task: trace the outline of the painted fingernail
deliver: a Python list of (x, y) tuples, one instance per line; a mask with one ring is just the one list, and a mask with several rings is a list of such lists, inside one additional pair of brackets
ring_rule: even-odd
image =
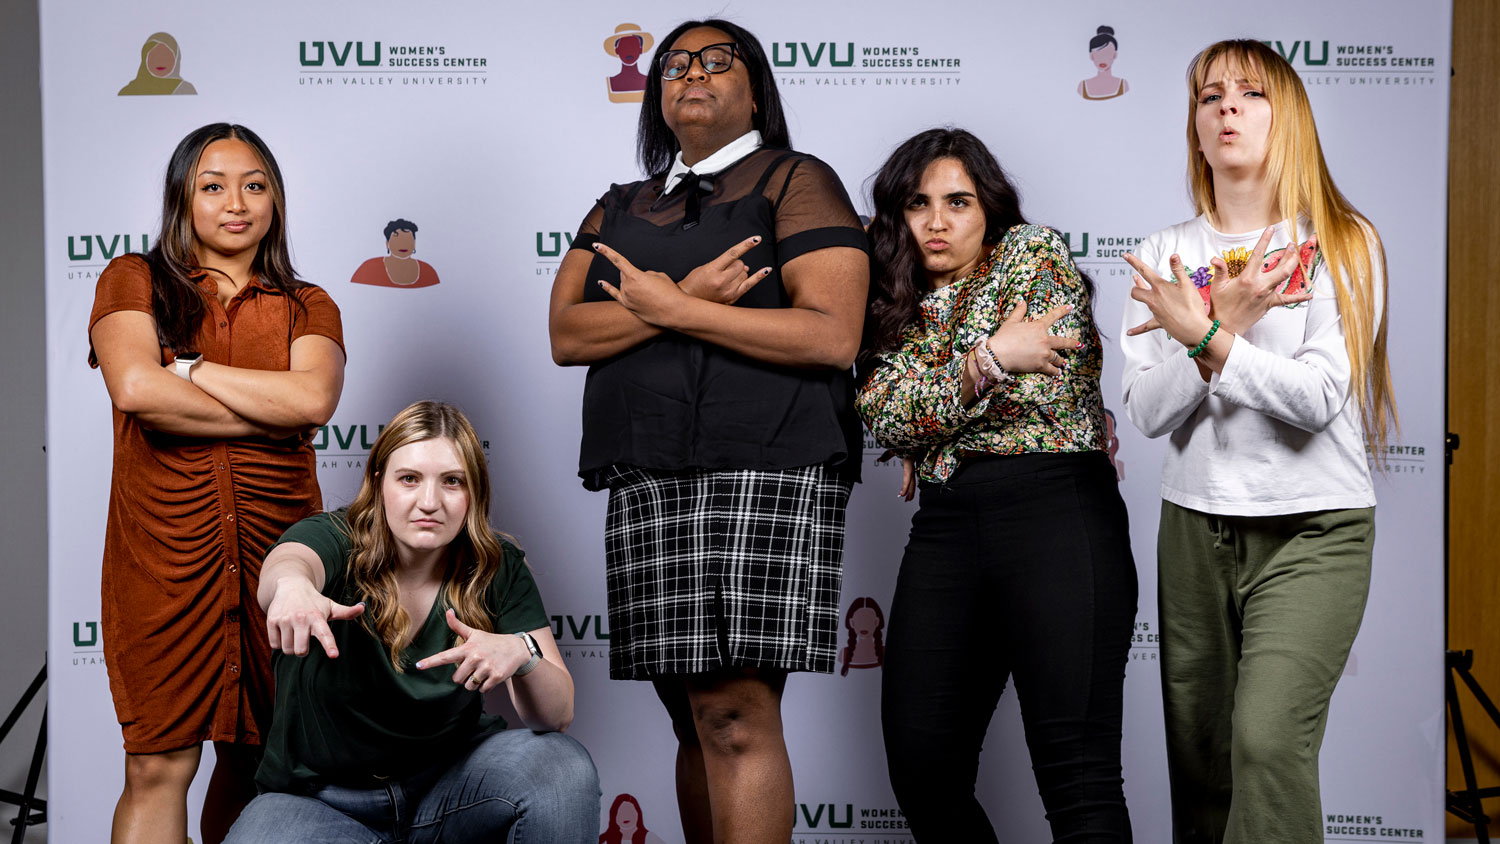
[(601, 289), (605, 287), (605, 283), (603, 280), (599, 280), (595, 282)]
[(754, 236), (752, 239), (753, 243), (757, 243), (761, 242), (762, 238), (761, 236)]
[(1081, 341), (1076, 344), (1075, 349), (1081, 349), (1083, 348), (1083, 344)]
[(419, 661), (414, 664), (417, 669), (422, 669), (425, 667), (423, 661)]
[(594, 243), (590, 247), (597, 251), (600, 247), (602, 245), (598, 243)]

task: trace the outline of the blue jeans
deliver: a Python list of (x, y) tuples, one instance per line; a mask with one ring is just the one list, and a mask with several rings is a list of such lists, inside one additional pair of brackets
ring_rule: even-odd
[(525, 729), (500, 731), (482, 739), (456, 761), (369, 790), (325, 785), (309, 796), (281, 793), (262, 793), (251, 802), (230, 831), (225, 844), (271, 844), (275, 842), (338, 842), (342, 844), (378, 844), (432, 842), (506, 841), (515, 844), (595, 844), (599, 836), (600, 792), (597, 770), (582, 744), (562, 733), (534, 733)]

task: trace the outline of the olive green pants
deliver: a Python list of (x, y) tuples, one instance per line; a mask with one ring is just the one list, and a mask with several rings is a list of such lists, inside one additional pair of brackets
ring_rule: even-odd
[(1362, 618), (1368, 592), (1374, 531), (1374, 508), (1325, 511), (1266, 517), (1215, 516), (1163, 502), (1158, 542), (1158, 576), (1162, 677), (1175, 844), (1322, 844), (1318, 762), (1330, 698), (1341, 675)]

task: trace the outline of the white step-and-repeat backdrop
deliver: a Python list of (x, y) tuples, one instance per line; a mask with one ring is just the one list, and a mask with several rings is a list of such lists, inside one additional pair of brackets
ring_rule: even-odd
[[(1328, 841), (1441, 840), (1443, 779), (1442, 464), (1445, 193), (1451, 15), (1448, 2), (1268, 0), (1258, 4), (969, 2), (933, 8), (880, 0), (730, 0), (697, 8), (662, 2), (259, 3), (252, 12), (179, 0), (99, 1), (42, 4), (47, 269), (51, 741), (49, 817), (53, 841), (103, 841), (122, 781), (121, 742), (107, 687), (99, 634), (99, 572), (111, 456), (109, 402), (101, 377), (86, 366), (86, 323), (98, 274), (112, 256), (143, 249), (157, 234), (163, 168), (174, 145), (189, 130), (214, 120), (247, 124), (268, 140), (285, 172), (296, 266), (342, 306), (349, 371), (341, 406), (316, 441), (327, 506), (349, 502), (378, 427), (412, 399), (437, 396), (465, 407), (487, 444), (496, 484), (494, 521), (527, 547), (579, 694), (573, 733), (592, 750), (604, 783), (602, 826), (618, 794), (634, 795), (654, 842), (680, 842), (672, 782), (674, 739), (649, 685), (607, 679), (608, 630), (602, 564), (604, 495), (585, 492), (575, 475), (583, 369), (557, 369), (549, 358), (545, 313), (552, 277), (580, 219), (611, 182), (631, 181), (641, 68), (607, 48), (621, 32), (654, 42), (688, 14), (724, 14), (756, 32), (772, 55), (796, 147), (828, 160), (867, 214), (866, 182), (895, 144), (922, 129), (951, 122), (978, 133), (1017, 180), (1029, 218), (1065, 232), (1079, 264), (1099, 282), (1098, 320), (1110, 339), (1104, 374), (1106, 405), (1119, 408), (1119, 316), (1129, 282), (1120, 254), (1151, 232), (1192, 215), (1185, 188), (1185, 66), (1197, 49), (1224, 36), (1264, 39), (1294, 63), (1308, 87), (1337, 183), (1381, 230), (1389, 253), (1391, 356), (1404, 423), (1380, 482), (1375, 576), (1364, 625), (1334, 702), (1322, 760)], [(796, 840), (909, 842), (886, 777), (878, 721), (879, 673), (860, 645), (846, 676), (793, 676), (785, 698), (786, 728), (796, 779)], [(1124, 775), (1138, 841), (1170, 840), (1159, 687), (1154, 552), (1162, 442), (1147, 441), (1120, 416), (1116, 460), (1131, 516), (1142, 593), (1127, 678)], [(852, 497), (842, 605), (888, 607), (912, 506), (897, 501), (898, 469), (873, 464), (880, 451), (867, 442), (865, 482)], [(1006, 695), (989, 734), (979, 788), (1004, 841), (1047, 840), (1013, 695)], [(385, 252), (383, 228), (398, 217), (418, 224), (416, 253), (440, 283), (411, 290), (351, 283), (362, 263)], [(1101, 26), (1112, 27), (1118, 51), (1104, 70), (1088, 48)], [(137, 77), (145, 55), (170, 62), (177, 85)]]

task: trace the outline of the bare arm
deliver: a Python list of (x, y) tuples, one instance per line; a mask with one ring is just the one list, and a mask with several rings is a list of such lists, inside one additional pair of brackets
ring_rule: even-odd
[(192, 370), (192, 383), (235, 413), (263, 425), (280, 429), (303, 430), (326, 424), (338, 403), (343, 384), (345, 357), (337, 343), (325, 336), (308, 334), (294, 340), (291, 345), (289, 369), (284, 371), (232, 367), (205, 361)]
[(566, 731), (574, 717), (574, 684), (549, 628), (543, 627), (530, 632), (541, 650), (544, 657), (531, 672), (522, 677), (511, 676), (506, 682), (512, 703), (521, 719), (529, 728), (539, 731)]
[(270, 647), (295, 656), (307, 656), (313, 639), (319, 641), (330, 659), (339, 656), (336, 644), (327, 621), (355, 618), (363, 612), (363, 603), (350, 607), (335, 602), (321, 594), (325, 578), (324, 565), (311, 547), (299, 543), (290, 542), (274, 547), (263, 564), (256, 599), (267, 614), (267, 629)]
[(589, 364), (624, 352), (662, 333), (662, 329), (646, 322), (615, 301), (585, 302), (582, 297), (593, 255), (574, 248), (566, 254), (559, 268), (552, 288), (549, 306), (549, 334), (554, 363), (562, 366)]
[(90, 338), (112, 402), (122, 412), (131, 415), (148, 428), (175, 435), (214, 438), (258, 436), (285, 436), (289, 431), (277, 430), (242, 417), (196, 386), (162, 367), (154, 320), (150, 314), (139, 311), (117, 311), (100, 318), (91, 329)]
[(844, 368), (851, 366), (858, 350), (869, 281), (868, 259), (862, 251), (851, 247), (828, 247), (799, 256), (781, 267), (782, 281), (791, 298), (791, 307), (778, 309), (738, 308), (689, 296), (661, 274), (640, 271), (602, 242), (595, 247), (620, 269), (620, 287), (602, 285), (618, 303), (646, 323), (670, 329), (765, 362), (786, 366)]
[[(564, 365), (588, 364), (617, 355), (662, 333), (662, 328), (645, 321), (615, 301), (583, 302), (583, 296), (592, 255), (573, 249), (564, 259), (553, 288), (549, 312), (549, 331), (555, 364)], [(734, 245), (713, 260), (692, 270), (677, 286), (687, 297), (730, 305), (757, 283), (769, 275), (772, 268), (766, 267), (752, 273), (740, 258), (762, 240), (757, 235)]]
[(563, 662), (549, 628), (545, 627), (530, 631), (544, 657), (525, 677), (515, 677), (514, 672), (530, 661), (530, 651), (520, 637), (507, 633), (489, 633), (472, 628), (457, 619), (455, 612), (450, 607), (446, 615), (448, 626), (464, 640), (461, 644), (418, 661), (415, 667), (420, 670), (428, 670), (445, 665), (454, 664), (453, 682), (482, 694), (505, 681), (518, 715), (528, 728), (538, 731), (564, 731), (573, 720), (574, 682)]

